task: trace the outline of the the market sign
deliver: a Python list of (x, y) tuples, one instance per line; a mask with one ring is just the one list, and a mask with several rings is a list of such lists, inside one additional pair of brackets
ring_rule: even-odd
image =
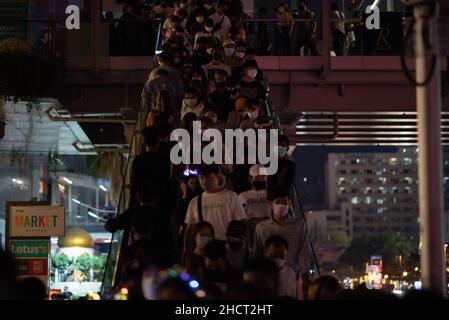
[(64, 214), (64, 207), (54, 206), (10, 206), (8, 221), (9, 233), (9, 237), (40, 237), (63, 236), (65, 227)]

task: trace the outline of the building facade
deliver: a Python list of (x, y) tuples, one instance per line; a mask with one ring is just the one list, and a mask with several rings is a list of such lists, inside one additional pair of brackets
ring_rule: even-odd
[(330, 209), (338, 209), (345, 203), (352, 203), (353, 217), (353, 234), (378, 234), (388, 232), (399, 232), (409, 238), (416, 245), (418, 241), (418, 215), (417, 155), (416, 148), (401, 148), (395, 153), (329, 153), (326, 167), (327, 203)]

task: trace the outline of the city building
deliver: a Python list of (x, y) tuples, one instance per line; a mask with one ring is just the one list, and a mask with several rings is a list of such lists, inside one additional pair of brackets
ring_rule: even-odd
[(415, 243), (418, 238), (418, 196), (416, 148), (402, 148), (396, 153), (333, 153), (329, 154), (326, 166), (327, 192), (326, 196), (329, 209), (337, 209), (341, 207), (342, 203), (349, 202), (353, 207), (354, 234), (376, 234), (388, 232), (399, 232), (405, 235)]

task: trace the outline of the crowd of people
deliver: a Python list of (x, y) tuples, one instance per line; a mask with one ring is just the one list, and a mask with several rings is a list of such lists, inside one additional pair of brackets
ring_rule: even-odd
[[(297, 0), (297, 9), (293, 10), (285, 3), (274, 3), (273, 8), (259, 7), (256, 13), (244, 13), (241, 1), (237, 0), (222, 1), (218, 0), (179, 0), (171, 1), (149, 0), (134, 0), (124, 5), (121, 17), (115, 20), (113, 11), (106, 11), (102, 20), (109, 25), (110, 54), (130, 56), (139, 55), (151, 55), (155, 48), (160, 21), (162, 21), (161, 32), (162, 36), (166, 40), (172, 37), (172, 33), (182, 34), (189, 39), (190, 51), (196, 46), (199, 37), (216, 37), (223, 41), (229, 39), (237, 43), (241, 41), (246, 42), (248, 46), (256, 49), (259, 55), (276, 55), (283, 56), (294, 55), (311, 56), (322, 55), (322, 36), (319, 14), (315, 13), (309, 4), (309, 0)], [(360, 29), (354, 24), (334, 20), (347, 18), (335, 0), (331, 5), (331, 42), (332, 54), (339, 55), (351, 55), (360, 54)], [(349, 18), (360, 18), (359, 12), (352, 1), (347, 10), (351, 15)]]
[[(106, 298), (111, 299), (125, 295), (128, 300), (231, 299), (281, 299), (303, 300), (371, 298), (394, 299), (392, 295), (373, 290), (365, 290), (363, 284), (355, 291), (343, 290), (338, 280), (331, 276), (311, 277), (311, 263), (305, 221), (294, 215), (291, 196), (296, 166), (288, 154), (290, 142), (287, 136), (280, 135), (274, 152), (278, 158), (278, 171), (273, 175), (268, 175), (265, 166), (244, 161), (240, 164), (186, 164), (174, 165), (170, 160), (170, 153), (175, 142), (170, 139), (172, 131), (177, 128), (183, 128), (192, 136), (196, 120), (200, 123), (201, 132), (211, 129), (273, 130), (273, 122), (266, 112), (267, 88), (262, 70), (258, 66), (256, 56), (260, 49), (249, 45), (242, 23), (245, 18), (240, 0), (184, 1), (176, 1), (172, 4), (157, 4), (165, 15), (161, 52), (157, 57), (157, 65), (150, 72), (142, 93), (142, 104), (147, 113), (146, 127), (142, 130), (143, 144), (142, 152), (132, 160), (128, 209), (106, 222), (105, 229), (111, 233), (123, 229), (124, 245), (120, 250), (115, 285)], [(15, 283), (13, 261), (0, 251), (0, 298), (41, 299), (43, 290), (32, 281)], [(311, 40), (299, 33), (300, 44), (310, 45)], [(279, 6), (278, 13), (283, 18), (287, 10)], [(280, 30), (289, 26), (280, 24)], [(208, 141), (200, 146), (207, 147)]]

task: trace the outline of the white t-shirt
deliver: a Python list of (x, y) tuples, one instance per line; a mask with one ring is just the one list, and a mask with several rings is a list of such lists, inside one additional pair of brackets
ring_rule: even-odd
[(250, 218), (263, 218), (271, 216), (271, 207), (267, 200), (267, 190), (250, 190), (245, 192), (244, 192), (239, 195), (242, 205), (249, 219)]
[[(225, 189), (216, 193), (210, 193), (204, 192), (202, 196), (202, 211), (203, 219), (211, 224), (214, 228), (215, 234), (215, 238), (219, 240), (226, 240), (226, 232), (228, 224), (233, 220), (246, 220), (247, 216), (242, 206), (236, 193)], [(199, 222), (198, 209), (198, 196), (190, 200), (185, 220), (185, 224), (195, 224)]]
[(279, 297), (286, 296), (297, 298), (297, 281), (296, 276), (294, 271), (291, 267), (287, 266), (283, 266), (279, 271)]

